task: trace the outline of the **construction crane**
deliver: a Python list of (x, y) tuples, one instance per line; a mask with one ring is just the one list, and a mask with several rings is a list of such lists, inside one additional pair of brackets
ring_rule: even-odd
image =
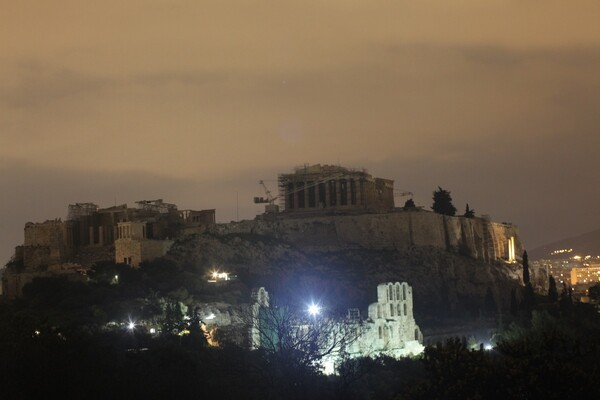
[(273, 203), (278, 199), (279, 196), (273, 196), (263, 180), (260, 180), (259, 183), (263, 188), (267, 197), (254, 197), (254, 204), (262, 204), (269, 203), (265, 205), (265, 213), (275, 213), (279, 212), (279, 206)]
[(260, 180), (259, 183), (263, 188), (265, 192), (267, 197), (254, 197), (254, 203), (258, 204), (263, 203), (269, 203), (269, 205), (273, 205), (278, 196), (272, 196), (271, 192), (265, 184), (263, 180)]
[(394, 195), (398, 197), (402, 197), (410, 195), (412, 198), (413, 194), (412, 192), (401, 192), (394, 190)]

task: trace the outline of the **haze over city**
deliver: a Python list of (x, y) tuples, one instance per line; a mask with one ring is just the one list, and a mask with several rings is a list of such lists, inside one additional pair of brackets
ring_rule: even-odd
[[(275, 192), (277, 174), (304, 164), (333, 164), (366, 169), (374, 175), (395, 180), (395, 189), (413, 192), (415, 203), (430, 209), (432, 193), (439, 186), (450, 191), (460, 214), (467, 203), (479, 215), (489, 213), (494, 220), (511, 222), (519, 226), (524, 247), (528, 248), (600, 228), (597, 154), (600, 147), (600, 23), (600, 4), (596, 1), (368, 1), (305, 1), (294, 4), (270, 1), (107, 1), (96, 3), (60, 0), (49, 3), (0, 1), (0, 180), (1, 196), (0, 257), (3, 265), (23, 239), (23, 224), (65, 217), (68, 203), (93, 202), (102, 207), (160, 197), (183, 208), (216, 209), (217, 222), (252, 218), (264, 210), (251, 199), (265, 193), (257, 182), (262, 179)], [(406, 200), (398, 196), (398, 207)]]

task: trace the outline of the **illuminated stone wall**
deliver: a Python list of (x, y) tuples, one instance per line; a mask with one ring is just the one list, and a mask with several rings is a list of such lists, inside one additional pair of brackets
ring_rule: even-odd
[[(351, 343), (343, 348), (336, 348), (336, 342), (328, 343), (335, 350), (321, 360), (323, 371), (327, 374), (335, 374), (336, 367), (344, 360), (339, 356), (343, 353), (352, 358), (365, 357), (376, 357), (384, 355), (396, 358), (418, 355), (424, 350), (422, 333), (414, 318), (413, 311), (413, 298), (412, 287), (405, 282), (388, 282), (377, 285), (377, 302), (369, 305), (368, 310), (368, 317), (364, 319), (349, 320), (340, 324), (349, 324), (358, 334)], [(332, 341), (337, 340), (333, 336)]]
[(412, 287), (405, 282), (389, 282), (378, 285), (377, 290), (378, 299), (376, 303), (370, 304), (368, 308), (368, 317), (363, 326), (362, 335), (347, 349), (352, 356), (376, 356), (382, 354), (398, 357), (420, 353), (423, 349), (423, 336), (420, 329), (416, 323), (413, 313), (413, 300)]
[(491, 263), (502, 260), (509, 261), (509, 238), (514, 238), (515, 252), (518, 258), (524, 251), (519, 238), (518, 228), (513, 224), (497, 223), (481, 218), (450, 217), (423, 210), (399, 211), (391, 213), (329, 216), (316, 216), (300, 218), (283, 218), (271, 220), (255, 220), (216, 225), (209, 229), (217, 234), (240, 233), (253, 233), (274, 237), (283, 241), (296, 244), (312, 251), (338, 251), (346, 249), (375, 249), (404, 251), (416, 247), (432, 247), (461, 254), (465, 256)]

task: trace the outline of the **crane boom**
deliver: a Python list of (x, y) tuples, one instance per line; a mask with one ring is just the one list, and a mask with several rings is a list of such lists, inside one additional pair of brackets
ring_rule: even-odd
[(273, 196), (263, 180), (260, 180), (259, 183), (263, 188), (267, 197), (254, 197), (254, 203), (258, 204), (263, 203), (268, 203), (269, 205), (273, 205), (278, 196)]

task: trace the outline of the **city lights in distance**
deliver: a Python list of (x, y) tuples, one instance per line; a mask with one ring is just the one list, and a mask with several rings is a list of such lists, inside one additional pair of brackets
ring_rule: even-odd
[(569, 253), (573, 251), (572, 247), (571, 249), (561, 249), (552, 251), (550, 254), (553, 255), (565, 253)]

